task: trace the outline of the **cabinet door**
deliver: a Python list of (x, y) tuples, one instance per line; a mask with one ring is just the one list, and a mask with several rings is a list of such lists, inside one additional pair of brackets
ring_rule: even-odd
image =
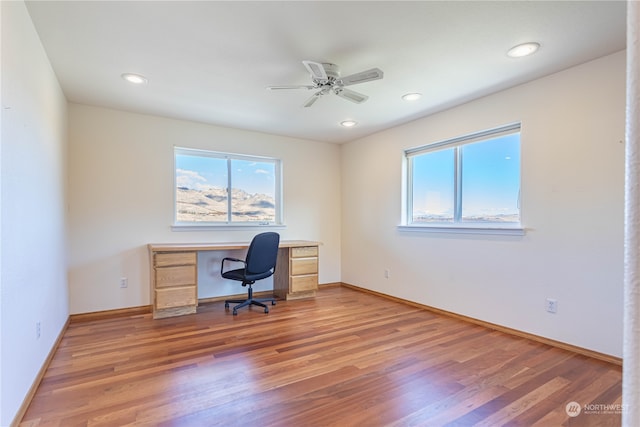
[(177, 266), (156, 268), (155, 277), (156, 288), (171, 287), (189, 285), (196, 285), (196, 265), (188, 265), (186, 266)]
[(317, 257), (318, 255), (318, 247), (316, 246), (310, 246), (306, 247), (295, 247), (291, 248), (291, 258)]
[(318, 272), (318, 259), (315, 257), (311, 258), (294, 258), (290, 259), (291, 265), (290, 273), (292, 276), (309, 274), (314, 274)]
[(196, 286), (187, 286), (185, 287), (158, 289), (156, 291), (156, 307), (160, 309), (187, 306), (196, 304)]
[(161, 267), (183, 265), (196, 265), (196, 252), (174, 252), (172, 253), (155, 253), (155, 267)]
[(290, 288), (290, 292), (298, 292), (313, 291), (317, 290), (318, 277), (317, 274), (309, 274), (311, 275), (293, 276), (291, 277)]

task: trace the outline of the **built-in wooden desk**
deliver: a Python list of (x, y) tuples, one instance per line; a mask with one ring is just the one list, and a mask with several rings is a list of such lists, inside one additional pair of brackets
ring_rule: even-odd
[[(197, 291), (198, 251), (240, 250), (249, 248), (249, 242), (197, 244), (148, 244), (150, 259), (151, 297), (154, 319), (195, 313), (198, 305)], [(282, 240), (280, 245), (274, 278), (274, 294), (279, 298), (287, 300), (301, 298), (314, 297), (318, 286), (318, 242), (298, 240)]]

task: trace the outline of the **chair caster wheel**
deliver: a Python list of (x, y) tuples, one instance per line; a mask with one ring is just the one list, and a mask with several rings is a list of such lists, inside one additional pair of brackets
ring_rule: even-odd
[(264, 311), (264, 313), (269, 313), (269, 312), (268, 308), (265, 308)]
[(272, 304), (273, 306), (277, 304), (276, 303), (275, 301), (272, 301)]
[(237, 315), (237, 310), (234, 309), (233, 311), (233, 315)]
[(225, 301), (225, 308), (229, 308), (229, 303), (226, 303)]

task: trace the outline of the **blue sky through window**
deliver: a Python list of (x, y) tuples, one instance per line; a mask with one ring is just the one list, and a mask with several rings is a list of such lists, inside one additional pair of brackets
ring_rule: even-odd
[(176, 155), (176, 186), (197, 190), (203, 190), (212, 187), (226, 188), (228, 180), (227, 177), (227, 168), (226, 159), (201, 156), (183, 155)]
[(462, 148), (462, 219), (472, 217), (483, 217), (497, 215), (517, 215), (519, 211), (518, 202), (520, 187), (520, 149), (519, 134), (513, 134), (481, 142), (465, 145)]
[[(192, 189), (201, 190), (213, 187), (226, 188), (228, 180), (227, 173), (227, 159), (213, 157), (177, 154), (176, 159), (176, 186)], [(243, 190), (251, 194), (257, 193), (275, 196), (275, 164), (271, 162), (258, 162), (251, 160), (232, 159), (231, 163), (232, 183), (233, 187)]]
[[(462, 220), (472, 221), (476, 220), (489, 221), (501, 218), (511, 217), (510, 222), (519, 220), (520, 164), (520, 133), (515, 133), (477, 142), (461, 145), (457, 148), (461, 151), (461, 192)], [(413, 220), (418, 221), (424, 220), (453, 221), (455, 205), (455, 146), (412, 156)]]
[(438, 217), (442, 220), (453, 221), (454, 209), (454, 148), (449, 148), (413, 157), (413, 216), (431, 216)]

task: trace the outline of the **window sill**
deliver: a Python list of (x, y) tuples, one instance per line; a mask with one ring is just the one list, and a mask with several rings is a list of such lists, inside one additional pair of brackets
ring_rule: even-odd
[(171, 231), (203, 231), (236, 230), (242, 230), (263, 229), (267, 228), (274, 229), (282, 229), (286, 228), (286, 224), (279, 224), (271, 223), (267, 224), (253, 223), (238, 223), (234, 224), (226, 223), (222, 224), (204, 223), (200, 223), (196, 224), (171, 224)]
[(473, 234), (496, 235), (512, 235), (521, 236), (525, 235), (525, 229), (519, 226), (506, 227), (494, 226), (481, 226), (453, 225), (449, 224), (445, 225), (433, 225), (399, 225), (397, 230), (405, 232), (416, 232), (439, 233), (462, 234)]

